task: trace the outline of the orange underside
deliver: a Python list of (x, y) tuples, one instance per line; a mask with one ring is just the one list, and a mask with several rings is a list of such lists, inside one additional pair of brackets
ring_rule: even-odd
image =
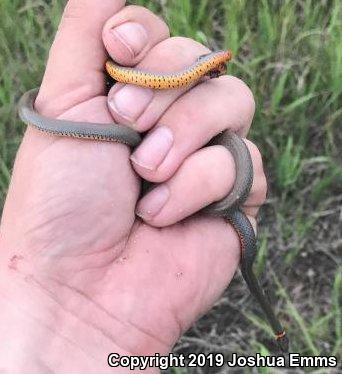
[(220, 66), (229, 60), (231, 57), (230, 51), (225, 51), (221, 52), (213, 53), (211, 57), (194, 65), (190, 68), (185, 68), (183, 71), (165, 75), (145, 72), (137, 69), (133, 69), (122, 67), (111, 61), (106, 61), (106, 70), (109, 75), (118, 82), (138, 85), (155, 89), (164, 89), (177, 88), (188, 85), (205, 75), (209, 72), (217, 69), (220, 70)]

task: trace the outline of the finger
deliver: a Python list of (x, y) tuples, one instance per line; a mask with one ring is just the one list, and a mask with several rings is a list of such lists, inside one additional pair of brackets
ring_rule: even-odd
[(253, 96), (249, 88), (240, 80), (231, 76), (222, 76), (222, 77), (204, 82), (198, 85), (177, 100), (160, 119), (157, 125), (131, 156), (135, 170), (144, 179), (154, 182), (161, 182), (170, 178), (188, 156), (206, 144), (215, 135), (229, 128), (242, 135), (246, 135), (252, 120), (255, 106)]
[(115, 14), (125, 5), (125, 0), (104, 0), (100, 1), (92, 0), (70, 0), (67, 4), (60, 23), (59, 28), (49, 54), (49, 58), (41, 87), (36, 103), (36, 107), (39, 112), (48, 116), (56, 117), (71, 107), (103, 93), (103, 70), (106, 54), (101, 37), (103, 26), (110, 15)]
[(248, 197), (244, 203), (242, 209), (247, 216), (252, 217), (256, 217), (260, 208), (264, 203), (266, 199), (267, 191), (267, 181), (266, 176), (264, 170), (262, 156), (257, 146), (252, 142), (247, 139), (244, 139), (250, 153), (252, 161), (253, 167), (253, 182), (250, 193)]
[[(151, 128), (170, 105), (180, 96), (190, 89), (190, 87), (166, 90), (155, 90), (128, 84), (115, 84), (109, 93), (108, 98), (108, 105), (113, 117), (117, 122), (126, 124), (132, 127), (139, 132), (144, 132)], [(187, 38), (177, 37), (166, 39), (158, 44), (148, 52), (145, 58), (135, 68), (155, 72), (167, 73), (179, 71), (190, 65), (201, 55), (209, 52), (208, 49), (199, 43)]]
[[(137, 214), (147, 222), (152, 225), (162, 227), (173, 224), (191, 215), (210, 204), (223, 198), (229, 193), (233, 186), (236, 174), (234, 160), (230, 152), (222, 146), (212, 146), (200, 150), (188, 157), (173, 177), (166, 182), (157, 186), (145, 196), (140, 201), (137, 206)], [(265, 196), (265, 178), (263, 173), (262, 164), (260, 165), (258, 160), (253, 159), (254, 175), (254, 179), (250, 195), (247, 201), (248, 206), (253, 206), (253, 210), (247, 210), (246, 212), (254, 216), (258, 211), (254, 208), (259, 206), (264, 202)], [(255, 146), (250, 142), (246, 142), (249, 150), (254, 149), (251, 153), (253, 158), (255, 154)]]
[(108, 20), (104, 26), (102, 35), (104, 44), (108, 53), (113, 60), (118, 63), (125, 66), (134, 66), (142, 60), (151, 48), (161, 41), (169, 37), (169, 31), (168, 27), (164, 21), (149, 10), (143, 7), (134, 5), (125, 7)]

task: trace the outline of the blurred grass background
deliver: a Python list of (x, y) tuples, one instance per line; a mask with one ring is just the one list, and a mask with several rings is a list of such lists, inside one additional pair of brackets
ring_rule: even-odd
[[(145, 5), (162, 16), (170, 26), (173, 35), (184, 35), (195, 39), (213, 49), (228, 48), (233, 50), (235, 58), (229, 65), (229, 73), (238, 76), (248, 84), (255, 95), (256, 113), (250, 137), (259, 147), (263, 155), (269, 183), (269, 197), (260, 215), (259, 252), (255, 267), (263, 283), (272, 289), (270, 296), (288, 329), (292, 351), (304, 354), (336, 354), (341, 360), (342, 344), (342, 276), (341, 272), (342, 174), (341, 152), (342, 80), (342, 2), (323, 0), (248, 1), (243, 0), (141, 0), (130, 3)], [(22, 92), (38, 85), (41, 79), (49, 47), (58, 24), (64, 1), (58, 0), (0, 0), (0, 201), (2, 206), (8, 186), (14, 157), (24, 130), (16, 115), (16, 103)], [(210, 313), (199, 321), (175, 347), (175, 352), (215, 352), (248, 354), (258, 352), (266, 353), (274, 348), (269, 330), (256, 306), (238, 275), (227, 291)]]

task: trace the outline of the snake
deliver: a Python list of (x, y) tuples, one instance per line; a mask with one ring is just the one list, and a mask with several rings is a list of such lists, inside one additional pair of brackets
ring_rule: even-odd
[[(253, 228), (249, 220), (242, 210), (242, 206), (249, 194), (253, 180), (253, 169), (251, 156), (245, 142), (236, 134), (230, 130), (226, 130), (209, 141), (208, 145), (221, 145), (231, 152), (235, 163), (236, 176), (233, 188), (226, 197), (209, 205), (202, 209), (202, 213), (213, 216), (223, 218), (232, 225), (238, 235), (241, 248), (240, 270), (250, 292), (258, 302), (275, 336), (279, 348), (283, 353), (288, 351), (289, 341), (284, 329), (276, 315), (253, 270), (253, 265), (257, 252), (257, 239)], [(129, 67), (120, 66), (110, 59), (105, 62), (105, 71), (113, 81), (128, 84), (132, 84), (159, 90), (170, 89), (177, 89), (198, 83), (201, 79), (218, 77), (226, 72), (226, 63), (232, 58), (231, 50), (219, 50), (199, 56), (194, 63), (180, 71), (169, 73), (156, 73)], [(141, 143), (142, 137), (134, 130), (126, 126), (115, 123), (110, 124), (104, 123), (77, 122), (50, 118), (41, 115), (35, 110), (34, 105), (39, 89), (36, 88), (25, 93), (21, 98), (18, 105), (18, 112), (21, 119), (24, 123), (42, 132), (55, 136), (122, 143), (133, 148)]]

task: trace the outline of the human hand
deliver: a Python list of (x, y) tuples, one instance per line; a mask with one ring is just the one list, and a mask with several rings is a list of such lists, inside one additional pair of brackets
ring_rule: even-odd
[[(34, 364), (37, 372), (58, 364), (60, 372), (67, 371), (72, 367), (85, 368), (88, 372), (105, 370), (107, 353), (115, 351), (124, 354), (140, 354), (167, 353), (182, 333), (217, 300), (233, 276), (240, 259), (240, 245), (235, 231), (222, 219), (191, 215), (210, 203), (227, 195), (234, 182), (234, 164), (231, 155), (222, 147), (216, 146), (199, 150), (217, 133), (230, 128), (245, 136), (251, 122), (254, 110), (253, 98), (248, 88), (237, 78), (226, 76), (204, 82), (188, 91), (183, 89), (160, 92), (134, 86), (114, 85), (107, 98), (104, 94), (103, 70), (106, 54), (103, 44), (113, 59), (123, 65), (139, 67), (153, 71), (175, 71), (189, 65), (200, 55), (209, 52), (206, 48), (190, 39), (169, 37), (167, 26), (147, 9), (133, 6), (123, 8), (124, 1), (103, 1), (85, 0), (81, 7), (79, 1), (71, 0), (68, 4), (50, 54), (46, 72), (36, 104), (36, 110), (47, 116), (79, 121), (124, 123), (148, 135), (129, 160), (130, 149), (120, 144), (51, 137), (29, 128), (18, 153), (1, 225), (0, 296), (4, 308), (0, 313), (0, 331), (10, 337), (8, 347), (0, 352), (0, 361), (10, 369), (18, 370), (28, 363)], [(264, 200), (266, 187), (260, 154), (255, 146), (247, 141), (252, 156), (255, 176), (252, 191), (244, 209), (252, 221)], [(137, 174), (146, 180), (161, 184), (138, 202), (140, 183)], [(136, 219), (135, 208), (141, 218)], [(117, 26), (116, 33), (109, 31)]]

